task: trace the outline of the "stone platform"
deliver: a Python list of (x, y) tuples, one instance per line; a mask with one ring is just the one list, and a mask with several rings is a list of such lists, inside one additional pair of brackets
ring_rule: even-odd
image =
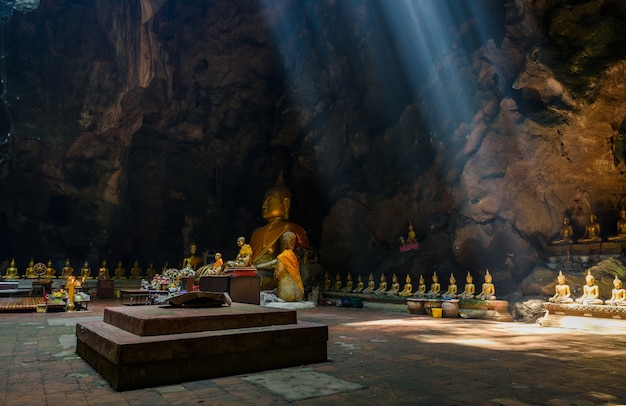
[(543, 327), (555, 327), (597, 332), (616, 333), (626, 333), (626, 307), (602, 305), (564, 304), (559, 304), (547, 302), (543, 304), (547, 314), (537, 322)]
[(233, 303), (231, 307), (196, 309), (160, 307), (124, 307), (106, 308), (103, 321), (76, 323), (76, 352), (118, 391), (143, 388), (273, 369), (327, 361), (328, 328), (324, 325), (297, 321), (296, 311), (290, 310), (263, 308), (257, 305)]

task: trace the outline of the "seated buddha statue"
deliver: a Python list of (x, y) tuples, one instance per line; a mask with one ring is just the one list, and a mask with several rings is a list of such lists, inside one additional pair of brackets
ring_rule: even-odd
[(573, 299), (571, 297), (571, 291), (570, 286), (566, 284), (565, 276), (563, 275), (562, 271), (559, 271), (559, 275), (557, 277), (557, 284), (555, 287), (555, 295), (549, 298), (549, 301), (555, 303), (567, 304), (573, 302)]
[(69, 258), (66, 258), (65, 264), (63, 268), (62, 267), (61, 277), (64, 279), (66, 279), (73, 275), (74, 271), (74, 269), (75, 268), (71, 267)]
[(430, 289), (426, 294), (427, 297), (435, 298), (441, 296), (441, 291), (440, 293), (441, 288), (440, 284), (438, 281), (438, 277), (435, 270), (432, 277), (432, 282), (430, 288)]
[(412, 223), (410, 221), (408, 228), (408, 233), (406, 241), (406, 243), (415, 242), (416, 240), (416, 234), (413, 227)]
[(374, 277), (372, 273), (370, 273), (368, 277), (368, 286), (363, 291), (363, 293), (373, 293), (375, 289), (375, 282)]
[(554, 240), (553, 239), (552, 244), (556, 245), (561, 244), (571, 244), (573, 241), (573, 229), (567, 216), (563, 217), (563, 224), (560, 230), (559, 236)]
[(600, 305), (604, 303), (599, 297), (599, 287), (595, 283), (595, 278), (591, 275), (591, 271), (589, 269), (585, 279), (587, 284), (583, 286), (583, 295), (579, 298), (576, 299), (576, 303), (587, 305)]
[(475, 297), (475, 286), (473, 283), (473, 278), (470, 273), (469, 270), (466, 277), (466, 283), (464, 287), (464, 291), (459, 295), (459, 298), (464, 299), (471, 299)]
[(151, 280), (154, 278), (156, 271), (156, 269), (155, 269), (152, 261), (151, 261), (146, 271), (146, 279)]
[[(258, 268), (260, 264), (269, 263), (276, 258), (280, 251), (279, 245), (281, 236), (288, 231), (293, 232), (296, 236), (296, 247), (309, 248), (309, 242), (306, 233), (302, 227), (289, 221), (289, 214), (291, 199), (291, 195), (289, 190), (283, 183), (282, 171), (275, 184), (266, 190), (261, 208), (261, 214), (267, 224), (255, 230), (252, 235), (250, 241), (250, 245), (252, 249), (252, 264)], [(273, 269), (266, 268), (261, 271), (258, 271), (261, 278), (261, 290), (273, 289), (276, 285), (273, 276)]]
[(352, 291), (356, 293), (361, 293), (364, 289), (364, 283), (362, 278), (361, 275), (358, 275), (357, 279), (357, 283), (356, 288)]
[(387, 290), (387, 284), (385, 275), (384, 274), (381, 274), (380, 281), (378, 287), (374, 292), (374, 293), (379, 294), (384, 294)]
[(580, 243), (585, 243), (600, 242), (601, 240), (600, 234), (601, 234), (600, 224), (597, 221), (597, 216), (591, 213), (590, 218), (590, 223), (586, 226), (584, 234), (581, 238), (577, 240)]
[(109, 272), (106, 259), (104, 260), (103, 260), (100, 267), (98, 271), (98, 279), (109, 279)]
[(237, 266), (242, 267), (248, 267), (251, 265), (252, 255), (252, 249), (250, 245), (245, 243), (245, 237), (241, 236), (237, 240), (237, 244), (239, 247), (239, 251), (235, 259), (231, 261), (227, 261), (227, 267), (235, 267)]
[(442, 295), (442, 297), (448, 299), (452, 299), (457, 298), (458, 294), (457, 293), (457, 289), (456, 280), (453, 274), (452, 273), (449, 279), (449, 283), (447, 291)]
[(44, 277), (45, 278), (56, 278), (56, 268), (55, 270), (53, 266), (51, 260), (49, 260), (46, 265), (46, 271)]
[(331, 285), (330, 275), (329, 275), (328, 271), (325, 271), (324, 278), (324, 290), (326, 291), (330, 291)]
[(38, 278), (34, 270), (34, 261), (31, 257), (31, 259), (28, 266), (25, 270), (25, 277), (28, 278)]
[(333, 286), (333, 290), (336, 291), (341, 291), (342, 284), (341, 277), (339, 273), (337, 273), (335, 279), (334, 285)]
[(427, 289), (423, 275), (420, 275), (419, 281), (418, 288), (414, 295), (414, 296), (419, 297), (424, 297), (426, 294)]
[(352, 292), (352, 291), (354, 287), (352, 275), (349, 273), (348, 273), (345, 287), (343, 287), (342, 291), (345, 292)]
[(183, 260), (183, 267), (188, 266), (189, 266), (194, 270), (195, 270), (200, 266), (201, 266), (203, 262), (201, 257), (197, 255), (197, 246), (195, 243), (191, 243), (193, 244), (190, 244), (189, 252), (190, 252), (189, 256)]
[(413, 290), (410, 275), (407, 274), (407, 275), (405, 279), (405, 283), (402, 291), (399, 292), (398, 295), (404, 297), (412, 296), (413, 295), (412, 288)]
[(8, 280), (11, 279), (19, 279), (19, 275), (18, 270), (16, 266), (15, 261), (13, 258), (10, 263), (9, 267), (7, 267), (6, 272), (4, 276), (4, 278)]
[(386, 294), (391, 295), (397, 295), (400, 291), (400, 285), (397, 277), (395, 273), (393, 273), (392, 278), (392, 283), (390, 288), (386, 293)]
[(134, 279), (141, 279), (143, 270), (142, 269), (139, 265), (137, 260), (136, 259), (133, 266), (131, 269), (131, 278)]
[(121, 259), (119, 262), (118, 260), (117, 268), (115, 269), (114, 276), (115, 279), (126, 279), (126, 271), (123, 267)]
[(607, 239), (610, 241), (621, 241), (626, 240), (626, 209), (621, 209), (620, 212), (620, 217), (617, 223), (617, 234), (615, 235), (609, 236)]
[(480, 293), (476, 297), (476, 299), (483, 300), (496, 300), (495, 291), (495, 287), (492, 281), (492, 277), (487, 268), (484, 282), (482, 285), (482, 289)]
[(86, 260), (80, 272), (81, 274), (81, 278), (85, 279), (92, 279), (91, 270), (87, 261)]
[(622, 281), (621, 281), (616, 274), (613, 281), (614, 287), (611, 298), (605, 301), (605, 305), (616, 306), (626, 306), (626, 291), (623, 287)]

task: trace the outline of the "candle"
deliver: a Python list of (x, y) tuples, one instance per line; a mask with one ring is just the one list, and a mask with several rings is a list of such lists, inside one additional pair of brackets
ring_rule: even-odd
[(71, 276), (68, 279), (68, 286), (69, 284), (68, 293), (68, 307), (67, 307), (70, 311), (74, 309), (74, 297), (75, 283), (74, 278), (75, 277)]

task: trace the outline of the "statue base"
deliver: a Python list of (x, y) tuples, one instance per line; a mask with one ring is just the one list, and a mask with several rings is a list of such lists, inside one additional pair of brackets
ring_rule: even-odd
[(602, 305), (562, 304), (551, 303), (547, 302), (544, 306), (546, 313), (543, 318), (537, 320), (542, 327), (553, 327), (573, 329), (587, 331), (622, 334), (626, 332), (626, 307)]
[(327, 361), (328, 327), (320, 324), (298, 321), (294, 310), (270, 309), (248, 304), (234, 303), (229, 307), (207, 308), (181, 308), (150, 306), (117, 307), (105, 309), (104, 321), (89, 321), (76, 324), (76, 353), (97, 371), (115, 390), (123, 391), (261, 371)]

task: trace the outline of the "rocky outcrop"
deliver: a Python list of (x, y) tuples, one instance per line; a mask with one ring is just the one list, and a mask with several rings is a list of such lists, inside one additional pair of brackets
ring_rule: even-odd
[[(294, 196), (290, 219), (303, 225), (319, 252), (319, 263), (333, 274), (411, 274), (413, 280), (437, 270), (442, 280), (471, 271), (476, 278), (489, 267), (500, 295), (520, 293), (533, 269), (542, 268), (548, 244), (558, 232), (563, 215), (568, 215), (579, 237), (591, 211), (598, 216), (605, 237), (614, 231), (619, 208), (626, 205), (623, 125), (626, 115), (622, 79), (626, 70), (623, 25), (626, 7), (617, 1), (472, 1), (471, 13), (446, 14), (453, 8), (444, 1), (405, 3), (415, 9), (399, 10), (370, 1), (297, 3), (284, 1), (178, 2), (167, 0), (145, 0), (133, 2), (43, 2), (29, 14), (14, 13), (3, 27), (1, 73), (3, 81), (0, 158), (0, 259), (15, 255), (19, 267), (33, 256), (115, 261), (179, 262), (192, 240), (203, 250), (220, 250), (226, 258), (237, 253), (235, 239), (262, 224), (259, 213), (263, 191), (282, 169)], [(404, 236), (411, 221), (421, 244), (418, 250), (400, 254), (397, 237)], [(433, 23), (446, 21), (440, 32)]]

